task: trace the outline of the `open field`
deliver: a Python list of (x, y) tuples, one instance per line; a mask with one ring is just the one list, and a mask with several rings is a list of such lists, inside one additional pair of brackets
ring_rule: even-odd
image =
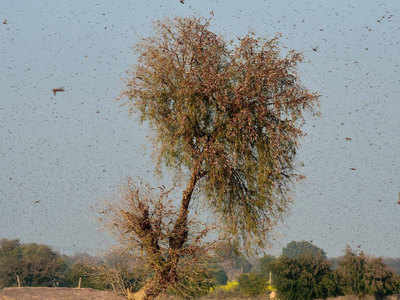
[(77, 289), (73, 288), (59, 288), (37, 287), (25, 287), (21, 288), (6, 288), (0, 291), (0, 300), (68, 300), (122, 300), (127, 298), (117, 296), (113, 293), (109, 291), (103, 291), (86, 288)]
[[(15, 287), (11, 288), (6, 288), (0, 291), (0, 300), (125, 300), (126, 298), (116, 295), (110, 291), (103, 291), (86, 288), (76, 289), (78, 288), (59, 288), (37, 287), (30, 287), (18, 288)], [(230, 298), (223, 298), (226, 300), (256, 300), (266, 299), (266, 297), (250, 298), (252, 297), (234, 297)], [(358, 298), (354, 296), (343, 296), (335, 298), (329, 298), (326, 300), (358, 300)], [(383, 300), (400, 300), (400, 295), (394, 295), (383, 298)], [(207, 296), (202, 298), (202, 300), (219, 300), (219, 297)], [(376, 298), (372, 296), (366, 296), (363, 300), (375, 300)], [(176, 298), (170, 297), (165, 297), (160, 300), (173, 300)]]

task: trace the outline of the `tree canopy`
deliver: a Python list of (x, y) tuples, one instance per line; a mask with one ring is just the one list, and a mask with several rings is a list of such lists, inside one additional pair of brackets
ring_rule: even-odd
[(318, 102), (318, 95), (302, 86), (296, 72), (296, 65), (302, 61), (302, 54), (292, 51), (282, 58), (277, 36), (269, 40), (257, 38), (252, 32), (238, 39), (237, 43), (227, 42), (220, 36), (211, 31), (209, 20), (193, 17), (156, 22), (156, 35), (145, 39), (135, 46), (139, 57), (123, 95), (128, 97), (128, 104), (131, 112), (140, 112), (141, 119), (148, 122), (155, 131), (156, 152), (160, 161), (175, 170), (189, 170), (193, 187), (199, 181), (206, 202), (221, 218), (229, 232), (240, 235), (245, 240), (253, 238), (263, 241), (264, 235), (285, 212), (289, 203), (287, 195), (290, 181), (296, 176), (293, 161), (303, 133), (301, 129), (305, 111), (313, 111)]
[(11, 286), (16, 283), (16, 276), (21, 274), (23, 268), (21, 264), (22, 258), (22, 252), (21, 245), (19, 240), (13, 240), (1, 239), (0, 242), (0, 289), (4, 287)]
[(275, 262), (277, 258), (271, 255), (264, 255), (263, 257), (259, 259), (259, 272), (265, 276), (266, 277), (268, 277), (270, 272), (272, 272), (274, 262)]
[(308, 300), (320, 298), (325, 299), (329, 296), (336, 296), (339, 292), (337, 281), (337, 277), (335, 273), (331, 271), (331, 267), (329, 262), (321, 256), (302, 255), (294, 258), (290, 258), (286, 256), (282, 256), (274, 262), (273, 267), (274, 278), (273, 282), (277, 287), (280, 299), (291, 300), (303, 299)]
[(286, 247), (282, 249), (282, 255), (291, 258), (295, 258), (299, 257), (303, 255), (320, 256), (325, 259), (327, 258), (324, 250), (314, 245), (310, 242), (306, 241), (293, 241), (289, 243), (288, 243)]
[(17, 274), (21, 280), (21, 284), (29, 286), (52, 286), (63, 281), (67, 265), (59, 254), (47, 246), (34, 243), (28, 244), (22, 244), (17, 240), (10, 240), (4, 239), (0, 241), (0, 287), (13, 286), (17, 284), (16, 278)]
[(362, 250), (358, 253), (354, 251), (348, 246), (345, 251), (345, 255), (340, 259), (338, 271), (342, 278), (343, 284), (343, 288), (346, 293), (352, 294), (360, 296), (369, 295), (381, 296), (389, 295), (400, 292), (400, 278), (384, 264), (383, 259), (381, 258), (367, 256)]

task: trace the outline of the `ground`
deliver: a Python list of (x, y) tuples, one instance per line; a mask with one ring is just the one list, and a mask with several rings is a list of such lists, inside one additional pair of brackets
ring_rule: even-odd
[(0, 300), (126, 300), (126, 298), (117, 296), (113, 293), (109, 291), (102, 291), (86, 288), (79, 289), (75, 288), (58, 288), (36, 287), (24, 287), (22, 288), (6, 288), (0, 291)]

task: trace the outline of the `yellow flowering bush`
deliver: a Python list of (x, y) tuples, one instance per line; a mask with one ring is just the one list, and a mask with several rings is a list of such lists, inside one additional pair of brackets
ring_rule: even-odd
[(224, 285), (220, 285), (215, 287), (210, 288), (210, 292), (212, 292), (216, 290), (222, 290), (226, 292), (228, 292), (233, 291), (237, 289), (239, 285), (239, 282), (237, 281), (229, 281)]

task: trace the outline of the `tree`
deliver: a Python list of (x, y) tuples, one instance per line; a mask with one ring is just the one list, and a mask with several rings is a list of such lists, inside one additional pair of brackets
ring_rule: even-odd
[(397, 274), (400, 275), (400, 258), (385, 258), (384, 257), (383, 262)]
[(294, 258), (290, 258), (283, 255), (273, 263), (274, 283), (277, 289), (281, 299), (288, 300), (308, 300), (320, 298), (326, 299), (329, 296), (335, 296), (339, 294), (338, 280), (336, 274), (331, 269), (330, 263), (321, 256), (314, 256), (307, 253)]
[(216, 260), (224, 269), (228, 276), (229, 280), (232, 280), (242, 273), (246, 273), (250, 271), (252, 267), (251, 263), (247, 259), (240, 250), (238, 243), (234, 243), (226, 242), (222, 241), (217, 244), (214, 249), (216, 256)]
[(383, 299), (384, 296), (391, 295), (399, 292), (398, 285), (398, 276), (385, 265), (382, 258), (369, 257), (368, 261), (366, 277), (367, 286), (369, 287), (369, 294), (374, 295), (379, 299)]
[[(128, 97), (129, 112), (138, 112), (142, 121), (148, 122), (155, 134), (154, 139), (159, 166), (164, 164), (180, 178), (187, 179), (177, 211), (173, 213), (158, 201), (152, 201), (136, 187), (131, 188), (130, 194), (133, 199), (133, 210), (119, 211), (126, 236), (132, 236), (154, 270), (153, 275), (137, 294), (135, 299), (152, 299), (169, 287), (178, 287), (181, 279), (177, 270), (181, 265), (182, 258), (200, 251), (200, 243), (195, 251), (191, 245), (200, 239), (193, 237), (189, 213), (194, 200), (203, 203), (220, 221), (219, 229), (232, 237), (236, 237), (247, 250), (254, 245), (262, 247), (267, 233), (285, 214), (290, 203), (287, 192), (293, 179), (297, 177), (293, 161), (303, 133), (301, 129), (306, 111), (313, 112), (319, 97), (302, 86), (296, 73), (296, 66), (302, 59), (301, 54), (291, 50), (285, 57), (281, 56), (278, 38), (263, 40), (250, 33), (239, 39), (237, 44), (228, 42), (210, 30), (210, 21), (194, 17), (187, 17), (156, 23), (156, 35), (142, 40), (135, 48), (139, 57), (121, 98)], [(168, 215), (168, 221), (164, 222), (157, 214), (164, 210)], [(167, 226), (160, 230), (160, 224)], [(206, 227), (201, 237), (207, 232)]]
[(277, 258), (271, 255), (264, 255), (259, 261), (259, 270), (261, 274), (267, 278), (269, 277), (270, 271), (271, 273), (273, 269), (273, 265)]
[(210, 266), (210, 271), (209, 271), (211, 276), (214, 280), (215, 285), (224, 285), (227, 283), (228, 279), (226, 272), (225, 273), (224, 269), (217, 265), (213, 265), (215, 266)]
[(249, 274), (244, 273), (239, 276), (239, 289), (242, 294), (253, 297), (261, 294), (266, 291), (266, 281), (264, 277), (259, 274), (253, 273), (247, 273)]
[(16, 285), (17, 281), (16, 277), (21, 275), (22, 271), (21, 260), (22, 262), (22, 252), (21, 245), (19, 240), (13, 240), (1, 239), (0, 242), (0, 289), (6, 287)]
[(12, 286), (17, 284), (17, 274), (19, 277), (22, 284), (30, 286), (53, 286), (58, 283), (62, 284), (67, 266), (62, 257), (47, 246), (33, 243), (31, 244), (22, 244), (17, 240), (8, 240), (4, 239), (0, 241), (0, 287)]
[(293, 241), (289, 243), (288, 243), (286, 247), (282, 249), (282, 255), (287, 257), (292, 258), (300, 257), (301, 255), (308, 254), (315, 256), (320, 256), (325, 259), (327, 258), (325, 253), (324, 250), (318, 247), (307, 241)]
[(67, 268), (67, 265), (59, 254), (55, 252), (48, 246), (34, 243), (29, 244), (24, 244), (21, 246), (22, 250), (22, 262), (21, 260), (22, 267), (21, 278), (25, 285), (32, 286), (53, 286), (59, 282), (63, 281), (64, 274)]
[(382, 258), (369, 257), (365, 255), (363, 251), (356, 253), (348, 246), (347, 247), (344, 255), (339, 262), (339, 266), (338, 271), (341, 276), (343, 288), (346, 293), (356, 295), (360, 297), (367, 295), (374, 295), (377, 297), (381, 297), (398, 292), (398, 278), (383, 262)]

